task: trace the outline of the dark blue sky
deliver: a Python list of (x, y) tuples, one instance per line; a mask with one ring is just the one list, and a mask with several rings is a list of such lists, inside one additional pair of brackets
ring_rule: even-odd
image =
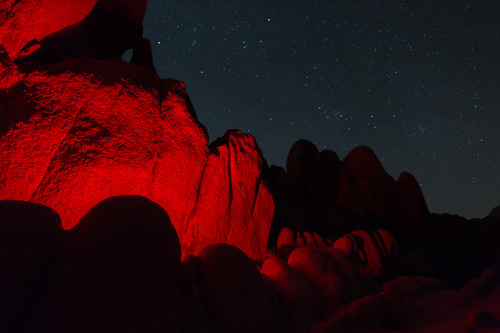
[(332, 149), (342, 158), (356, 145), (369, 145), (378, 155), (387, 171), (396, 179), (401, 171), (410, 171), (419, 181), (431, 211), (454, 213), (468, 217), (482, 217), (500, 202), (500, 46), (500, 2), (496, 1), (293, 1), (261, 0), (247, 1), (201, 0), (181, 1), (149, 0), (144, 26), (144, 36), (151, 40), (156, 69), (161, 77), (171, 77), (184, 81), (200, 120), (208, 129), (211, 142), (230, 128), (237, 128), (255, 136), (268, 163), (284, 166), (290, 146), (301, 137), (314, 142), (320, 150)]

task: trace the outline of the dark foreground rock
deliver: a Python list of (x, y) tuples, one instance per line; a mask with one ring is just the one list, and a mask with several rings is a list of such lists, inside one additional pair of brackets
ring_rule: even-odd
[[(46, 207), (28, 202), (0, 201), (2, 285), (0, 326), (4, 332), (98, 332), (103, 331), (182, 332), (347, 332), (374, 329), (408, 330), (430, 324), (429, 319), (443, 306), (462, 312), (467, 320), (463, 325), (480, 329), (496, 325), (500, 310), (491, 306), (499, 301), (488, 297), (500, 287), (500, 270), (495, 266), (470, 280), (458, 290), (448, 289), (456, 280), (402, 275), (393, 269), (405, 256), (400, 257), (392, 235), (384, 231), (356, 231), (339, 239), (332, 245), (297, 247), (283, 257), (272, 256), (259, 265), (234, 246), (226, 244), (216, 244), (203, 248), (198, 255), (185, 255), (181, 262), (180, 242), (164, 208), (146, 198), (138, 196), (120, 196), (107, 199), (97, 205), (71, 230), (62, 230), (57, 213)], [(420, 302), (433, 305), (423, 312), (414, 306)], [(462, 265), (454, 266), (452, 261), (448, 268), (461, 273)], [(438, 261), (450, 258), (444, 253)]]
[(59, 216), (50, 208), (37, 204), (18, 201), (0, 201), (0, 332), (7, 332), (14, 331), (21, 328), (24, 322), (26, 313), (36, 310), (36, 300), (46, 296), (47, 288), (47, 283), (53, 263), (53, 259), (57, 257), (57, 253), (63, 233)]
[(152, 332), (167, 331), (180, 333), (184, 314), (184, 308), (179, 289), (179, 281), (181, 250), (177, 236), (166, 212), (158, 205), (145, 198), (134, 196), (122, 196), (108, 199), (96, 206), (79, 222), (78, 226), (65, 233), (64, 244), (61, 249), (61, 262), (47, 299), (41, 310), (33, 314), (26, 331), (47, 332), (57, 331), (66, 332), (145, 331)]

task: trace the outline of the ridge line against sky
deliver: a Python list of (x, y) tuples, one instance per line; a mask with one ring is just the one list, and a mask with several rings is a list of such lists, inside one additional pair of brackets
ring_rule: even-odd
[(423, 2), (341, 1), (319, 1), (306, 3), (297, 1), (171, 1), (149, 0), (144, 25), (144, 36), (151, 39), (155, 64), (160, 77), (170, 77), (184, 81), (200, 121), (208, 128), (211, 142), (232, 127), (255, 136), (269, 164), (285, 165), (286, 157), (293, 143), (302, 137), (317, 144), (319, 150), (332, 149), (342, 158), (355, 146), (366, 145), (373, 149), (388, 172), (396, 179), (403, 170), (417, 177), (431, 212), (450, 212), (471, 218), (483, 216), (500, 203), (500, 130), (500, 65), (497, 59), (500, 52), (500, 5), (494, 1), (427, 1)]

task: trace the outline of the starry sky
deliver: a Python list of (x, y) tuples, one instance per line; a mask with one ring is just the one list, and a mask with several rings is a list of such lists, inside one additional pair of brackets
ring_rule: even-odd
[(207, 127), (211, 142), (232, 127), (254, 135), (269, 164), (284, 166), (289, 149), (301, 137), (316, 143), (319, 150), (332, 149), (342, 159), (354, 146), (367, 145), (373, 149), (388, 172), (396, 179), (403, 170), (411, 173), (418, 179), (432, 213), (448, 212), (468, 217), (482, 217), (500, 203), (500, 21), (500, 4), (499, 0), (451, 1), (382, 1), (324, 0), (320, 1), (244, 0), (149, 0), (144, 26), (144, 36), (151, 40), (156, 70), (161, 77), (171, 77), (185, 82), (199, 119)]

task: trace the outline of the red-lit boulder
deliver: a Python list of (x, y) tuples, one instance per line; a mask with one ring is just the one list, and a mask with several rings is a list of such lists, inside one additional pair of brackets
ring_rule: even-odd
[(233, 246), (224, 244), (215, 244), (207, 247), (199, 253), (199, 290), (206, 312), (209, 325), (211, 332), (229, 333), (236, 332), (275, 332), (275, 326), (271, 301), (267, 292), (261, 275), (252, 261), (242, 252)]
[(69, 229), (92, 207), (108, 197), (125, 194), (136, 194), (149, 197), (167, 210), (176, 228), (180, 231), (196, 201), (196, 192), (208, 151), (205, 133), (190, 115), (183, 99), (175, 91), (164, 93), (165, 99), (160, 101), (160, 82), (155, 74), (121, 61), (79, 60), (69, 60), (56, 64), (24, 63), (23, 70), (28, 72), (24, 80), (13, 88), (4, 102), (0, 118), (1, 175), (0, 198), (17, 199), (42, 203), (56, 210), (61, 216), (64, 228)]
[(13, 201), (0, 201), (0, 332), (12, 332), (22, 327), (22, 321), (44, 295), (48, 288), (46, 284), (47, 275), (55, 261), (57, 251), (63, 232), (59, 217), (54, 211), (47, 207), (29, 202)]
[(280, 232), (278, 237), (277, 240), (277, 245), (276, 247), (279, 251), (279, 249), (286, 250), (292, 249), (297, 247), (297, 237), (298, 233), (291, 230), (291, 229), (287, 228), (283, 228)]
[(24, 79), (5, 93), (0, 111), (0, 198), (30, 201), (47, 205), (59, 213), (65, 230), (71, 228), (92, 207), (108, 197), (131, 194), (145, 196), (158, 203), (168, 212), (185, 251), (197, 251), (208, 244), (226, 242), (238, 246), (253, 258), (259, 258), (265, 250), (274, 208), (270, 194), (261, 178), (262, 168), (262, 156), (254, 139), (237, 131), (232, 131), (212, 145), (210, 154), (204, 127), (198, 123), (183, 83), (171, 79), (161, 80), (152, 71), (118, 60), (68, 59), (59, 63), (23, 62), (19, 69), (25, 74)]
[(179, 280), (181, 253), (179, 241), (167, 214), (163, 208), (147, 199), (139, 196), (121, 196), (107, 199), (90, 210), (75, 228), (65, 232), (65, 242), (62, 252), (61, 267), (52, 284), (52, 289), (42, 309), (32, 314), (26, 331), (39, 332), (110, 332), (122, 331), (179, 332), (184, 314), (184, 303), (180, 295)]
[(225, 136), (211, 144), (211, 152), (206, 163), (198, 190), (196, 205), (186, 226), (187, 232), (183, 235), (182, 246), (187, 251), (197, 253), (204, 247), (217, 242), (231, 244), (236, 246), (252, 258), (261, 258), (267, 248), (267, 244), (274, 208), (273, 200), (264, 182), (261, 178), (262, 168), (262, 156), (254, 138), (239, 131), (228, 131)]
[(302, 332), (307, 331), (308, 326), (319, 319), (321, 312), (321, 308), (320, 301), (316, 292), (302, 275), (295, 271), (287, 262), (282, 259), (276, 258), (268, 258), (263, 264), (261, 271), (264, 274), (273, 282), (277, 292), (279, 301), (283, 308), (283, 321), (286, 332)]
[(325, 239), (316, 233), (312, 232), (301, 232), (293, 231), (288, 228), (283, 228), (279, 234), (276, 247), (279, 250), (284, 253), (288, 252), (296, 248), (305, 246), (312, 247), (326, 247), (329, 243), (334, 244), (330, 239)]
[(361, 230), (357, 230), (336, 240), (333, 247), (345, 253), (358, 267), (360, 272), (371, 279), (380, 282), (385, 281), (395, 276), (398, 268), (399, 256), (396, 240), (390, 232), (383, 230), (369, 231)]
[(98, 0), (79, 0), (75, 1), (57, 0), (33, 0), (29, 1), (5, 0), (0, 3), (0, 44), (3, 44), (9, 55), (13, 57), (27, 45), (31, 41), (36, 40), (40, 41), (45, 37), (68, 26), (75, 24), (85, 18), (90, 12)]
[(6, 52), (2, 45), (0, 43), (0, 101), (5, 93), (5, 91), (11, 87), (18, 82), (22, 80), (23, 76), (19, 71), (12, 58), (9, 57)]
[(119, 58), (126, 49), (140, 46), (142, 34), (142, 22), (145, 12), (147, 0), (80, 0), (71, 2), (59, 0), (55, 1), (39, 0), (15, 1), (8, 0), (0, 5), (0, 40), (11, 57), (25, 57), (31, 54), (39, 58), (50, 61), (59, 60), (65, 57), (114, 58)]
[(120, 58), (126, 49), (136, 48), (140, 49), (144, 46), (142, 36), (142, 23), (145, 13), (147, 0), (98, 0), (92, 10), (81, 22), (56, 32), (39, 41), (41, 47), (33, 52), (28, 58), (41, 59), (48, 62), (59, 61), (67, 57), (76, 58), (93, 58), (97, 59), (114, 58)]

